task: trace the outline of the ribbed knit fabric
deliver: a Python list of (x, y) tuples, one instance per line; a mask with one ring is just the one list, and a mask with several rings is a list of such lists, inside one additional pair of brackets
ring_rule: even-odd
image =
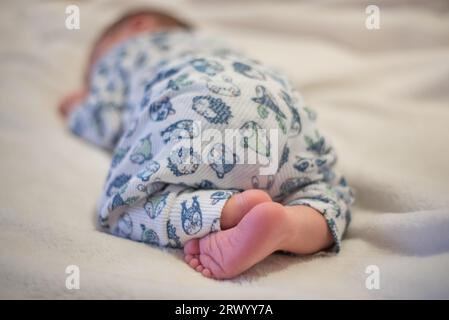
[(287, 205), (308, 205), (324, 214), (335, 239), (334, 250), (339, 251), (342, 236), (350, 220), (349, 207), (353, 200), (352, 193), (344, 178), (335, 172), (336, 155), (334, 149), (315, 127), (315, 113), (304, 105), (298, 93), (293, 90), (287, 79), (269, 68), (211, 39), (189, 32), (177, 31), (138, 35), (114, 48), (96, 64), (91, 75), (91, 87), (88, 99), (70, 115), (70, 127), (74, 133), (98, 146), (114, 151), (111, 167), (98, 208), (101, 225), (116, 235), (163, 246), (182, 247), (186, 241), (219, 230), (221, 211), (228, 198), (234, 193), (253, 188), (264, 189), (277, 201)]

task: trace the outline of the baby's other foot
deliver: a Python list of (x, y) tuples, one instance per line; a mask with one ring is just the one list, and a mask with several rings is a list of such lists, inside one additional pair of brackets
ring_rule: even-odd
[(272, 201), (271, 197), (265, 191), (257, 189), (251, 189), (243, 192), (235, 194), (229, 198), (222, 210), (221, 220), (220, 221), (221, 229), (223, 230), (231, 228), (235, 226), (242, 220), (243, 216), (247, 214), (252, 208), (259, 204)]
[(188, 264), (197, 271), (202, 273), (203, 276), (218, 279), (226, 279), (235, 277), (251, 267), (275, 251), (280, 250), (284, 243), (288, 228), (288, 221), (285, 209), (281, 204), (274, 202), (266, 202), (256, 206), (246, 214), (238, 225), (230, 229), (210, 234), (200, 239), (194, 239), (187, 242), (184, 248), (185, 259)]

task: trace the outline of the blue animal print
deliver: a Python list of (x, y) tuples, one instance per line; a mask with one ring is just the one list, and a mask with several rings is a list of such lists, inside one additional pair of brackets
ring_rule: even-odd
[(108, 185), (107, 192), (106, 191), (107, 196), (111, 196), (119, 190), (130, 180), (132, 176), (123, 173), (115, 177), (113, 181)]
[(111, 167), (114, 168), (121, 162), (126, 155), (130, 149), (129, 145), (128, 147), (121, 148), (117, 148), (113, 156), (111, 164)]
[(159, 237), (155, 231), (149, 228), (146, 228), (144, 224), (141, 224), (140, 226), (142, 230), (141, 239), (141, 241), (147, 244), (154, 245), (159, 245), (160, 243)]
[(126, 205), (126, 203), (123, 199), (120, 193), (116, 193), (113, 198), (110, 206), (109, 211), (112, 211), (117, 208), (122, 206)]
[(171, 103), (169, 97), (165, 97), (159, 101), (154, 102), (150, 104), (149, 111), (150, 118), (154, 121), (162, 121), (166, 119), (169, 115), (172, 115), (176, 113), (176, 112)]
[(182, 246), (180, 239), (176, 232), (176, 228), (171, 222), (169, 218), (167, 221), (167, 232), (169, 241), (168, 246), (172, 247), (173, 248), (181, 248)]
[(315, 137), (313, 137), (306, 135), (304, 137), (305, 141), (307, 145), (307, 150), (315, 153), (319, 155), (322, 155), (330, 152), (331, 148), (330, 147), (326, 147), (325, 139), (315, 130)]
[(288, 162), (290, 150), (287, 144), (285, 144), (283, 149), (281, 157), (279, 163), (278, 172), (284, 164)]
[(307, 177), (297, 177), (295, 178), (290, 178), (283, 182), (280, 187), (281, 195), (285, 195), (290, 194), (295, 191), (299, 190), (299, 189), (304, 187), (313, 182), (312, 181), (311, 179)]
[(263, 73), (247, 64), (240, 62), (234, 62), (233, 65), (234, 70), (239, 73), (249, 78), (259, 80), (265, 80), (265, 76)]
[[(263, 189), (267, 190), (271, 189), (274, 183), (275, 178), (274, 175), (265, 175), (261, 176), (253, 176), (251, 180), (253, 189)], [(264, 185), (261, 185), (261, 180), (265, 180), (264, 183)]]
[(177, 73), (178, 73), (180, 69), (178, 68), (171, 68), (169, 69), (160, 71), (152, 81), (145, 86), (145, 92), (148, 92), (155, 84), (171, 77)]
[(180, 120), (172, 124), (164, 130), (160, 132), (160, 134), (164, 142), (167, 143), (173, 139), (174, 141), (182, 139), (192, 139), (198, 136), (200, 132), (200, 129), (198, 124), (192, 120), (188, 119)]
[(302, 173), (306, 173), (308, 174), (313, 173), (322, 174), (325, 181), (331, 181), (335, 176), (334, 172), (331, 171), (329, 166), (335, 163), (336, 159), (334, 156), (331, 160), (329, 164), (327, 159), (318, 158), (314, 159), (310, 158), (296, 157), (297, 159), (293, 166), (297, 170)]
[(151, 159), (149, 163), (145, 165), (144, 169), (137, 173), (137, 177), (141, 179), (144, 182), (149, 181), (149, 180), (154, 173), (160, 168), (160, 164), (157, 162)]
[(281, 96), (285, 103), (288, 107), (289, 108), (292, 115), (290, 127), (290, 131), (291, 133), (288, 137), (293, 137), (299, 135), (301, 131), (302, 126), (301, 123), (301, 119), (298, 111), (294, 101), (293, 100), (291, 96), (284, 91), (281, 90)]
[(315, 167), (314, 162), (313, 164), (313, 159), (306, 158), (302, 158), (298, 157), (298, 159), (296, 163), (294, 164), (293, 165), (294, 168), (299, 171), (304, 173), (314, 171)]
[(130, 157), (131, 162), (138, 164), (142, 164), (146, 161), (152, 159), (153, 156), (151, 152), (152, 146), (151, 137), (151, 133), (145, 137), (141, 139), (140, 140), (137, 146), (134, 148)]
[(217, 186), (215, 184), (208, 180), (201, 180), (200, 183), (195, 184), (195, 187), (198, 189), (206, 190), (209, 189), (217, 189)]
[(229, 106), (225, 104), (225, 102), (219, 98), (215, 98), (209, 95), (204, 96), (197, 96), (193, 98), (192, 109), (205, 118), (211, 123), (218, 124), (228, 124), (229, 119), (232, 117), (232, 114)]
[(317, 119), (317, 113), (309, 107), (306, 106), (302, 109), (304, 109), (305, 112), (306, 110), (307, 115), (309, 120), (314, 121)]
[(158, 195), (151, 195), (147, 197), (145, 202), (144, 204), (144, 208), (146, 212), (151, 219), (155, 219), (156, 217), (160, 215), (166, 205), (168, 194), (170, 193), (166, 192)]
[(220, 218), (215, 218), (212, 222), (210, 230), (211, 233), (216, 232), (221, 230), (220, 225)]
[(144, 87), (145, 95), (141, 103), (141, 109), (145, 108), (150, 102), (151, 104), (151, 90), (153, 86), (162, 81), (171, 77), (178, 72), (179, 72), (179, 68), (170, 68), (172, 69), (164, 70), (161, 71)]
[(227, 191), (217, 191), (210, 195), (211, 201), (212, 199), (211, 204), (214, 205), (218, 203), (218, 202), (222, 200), (226, 200), (230, 198), (233, 194), (233, 192)]
[(130, 238), (133, 228), (133, 223), (129, 214), (125, 212), (124, 214), (123, 212), (117, 222), (116, 229), (115, 227), (114, 234), (115, 234), (120, 237), (125, 238)]
[(197, 233), (201, 230), (202, 226), (202, 212), (198, 200), (198, 196), (194, 196), (192, 199), (192, 203), (190, 207), (187, 207), (187, 202), (186, 200), (181, 203), (182, 210), (181, 215), (182, 226), (185, 233), (189, 235), (193, 235)]
[(196, 70), (199, 72), (204, 73), (210, 76), (214, 76), (218, 73), (222, 72), (224, 69), (222, 65), (215, 61), (202, 58), (197, 58), (199, 59), (194, 59), (190, 62), (194, 68)]
[(177, 150), (171, 153), (170, 157), (167, 158), (168, 162), (167, 167), (171, 170), (174, 175), (179, 176), (185, 175), (192, 174), (198, 169), (200, 162), (200, 156), (195, 152), (194, 152), (192, 147), (190, 148), (182, 147)]
[(268, 117), (268, 109), (274, 112), (275, 116), (278, 126), (282, 131), (285, 135), (287, 132), (287, 130), (285, 122), (287, 118), (283, 112), (279, 108), (274, 98), (270, 92), (262, 85), (258, 85), (256, 88), (256, 93), (257, 97), (252, 98), (252, 102), (253, 101), (258, 104), (258, 112), (260, 117), (264, 119)]
[(215, 144), (210, 150), (208, 154), (208, 161), (210, 166), (216, 173), (218, 178), (222, 179), (226, 173), (230, 172), (234, 168), (236, 163), (237, 163), (238, 159), (237, 155), (230, 150), (223, 144)]
[(213, 77), (215, 78), (206, 78), (206, 84), (209, 90), (214, 93), (220, 95), (224, 96), (235, 97), (240, 96), (241, 92), (238, 86), (233, 83), (231, 78), (224, 75), (220, 77), (222, 78)]
[(181, 90), (179, 89), (184, 88), (193, 84), (193, 81), (188, 80), (186, 79), (190, 76), (186, 73), (182, 74), (175, 79), (173, 79), (169, 80), (167, 87), (167, 89), (170, 89), (176, 91)]
[(240, 132), (242, 137), (241, 144), (243, 148), (249, 148), (253, 150), (257, 153), (262, 155), (266, 157), (270, 157), (271, 144), (266, 132), (259, 124), (254, 121), (246, 121), (240, 128)]

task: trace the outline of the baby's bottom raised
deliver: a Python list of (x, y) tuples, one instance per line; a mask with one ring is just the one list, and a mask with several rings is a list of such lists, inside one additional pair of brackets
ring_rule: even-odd
[(256, 190), (249, 190), (229, 198), (227, 205), (223, 209), (221, 221), (222, 231), (210, 234), (200, 239), (189, 240), (184, 247), (185, 260), (193, 268), (205, 276), (220, 279), (225, 279), (234, 277), (248, 269), (275, 251), (281, 250), (299, 254), (310, 254), (326, 248), (332, 245), (333, 239), (323, 215), (308, 206), (284, 206), (271, 200), (268, 195), (263, 196), (263, 192)]

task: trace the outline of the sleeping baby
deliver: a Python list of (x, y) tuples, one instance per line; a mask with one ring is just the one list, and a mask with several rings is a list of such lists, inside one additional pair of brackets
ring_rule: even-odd
[(333, 148), (316, 127), (316, 114), (304, 105), (299, 95), (284, 76), (224, 43), (194, 30), (185, 22), (168, 14), (151, 10), (141, 10), (124, 16), (106, 29), (93, 46), (82, 88), (63, 100), (59, 108), (73, 133), (85, 140), (113, 154), (104, 189), (98, 203), (99, 223), (104, 230), (121, 237), (158, 246), (183, 248), (187, 264), (206, 277), (224, 279), (235, 277), (276, 251), (298, 254), (311, 254), (323, 251), (339, 252), (343, 235), (350, 221), (350, 206), (353, 200), (352, 193), (344, 178), (335, 171), (337, 157)]

